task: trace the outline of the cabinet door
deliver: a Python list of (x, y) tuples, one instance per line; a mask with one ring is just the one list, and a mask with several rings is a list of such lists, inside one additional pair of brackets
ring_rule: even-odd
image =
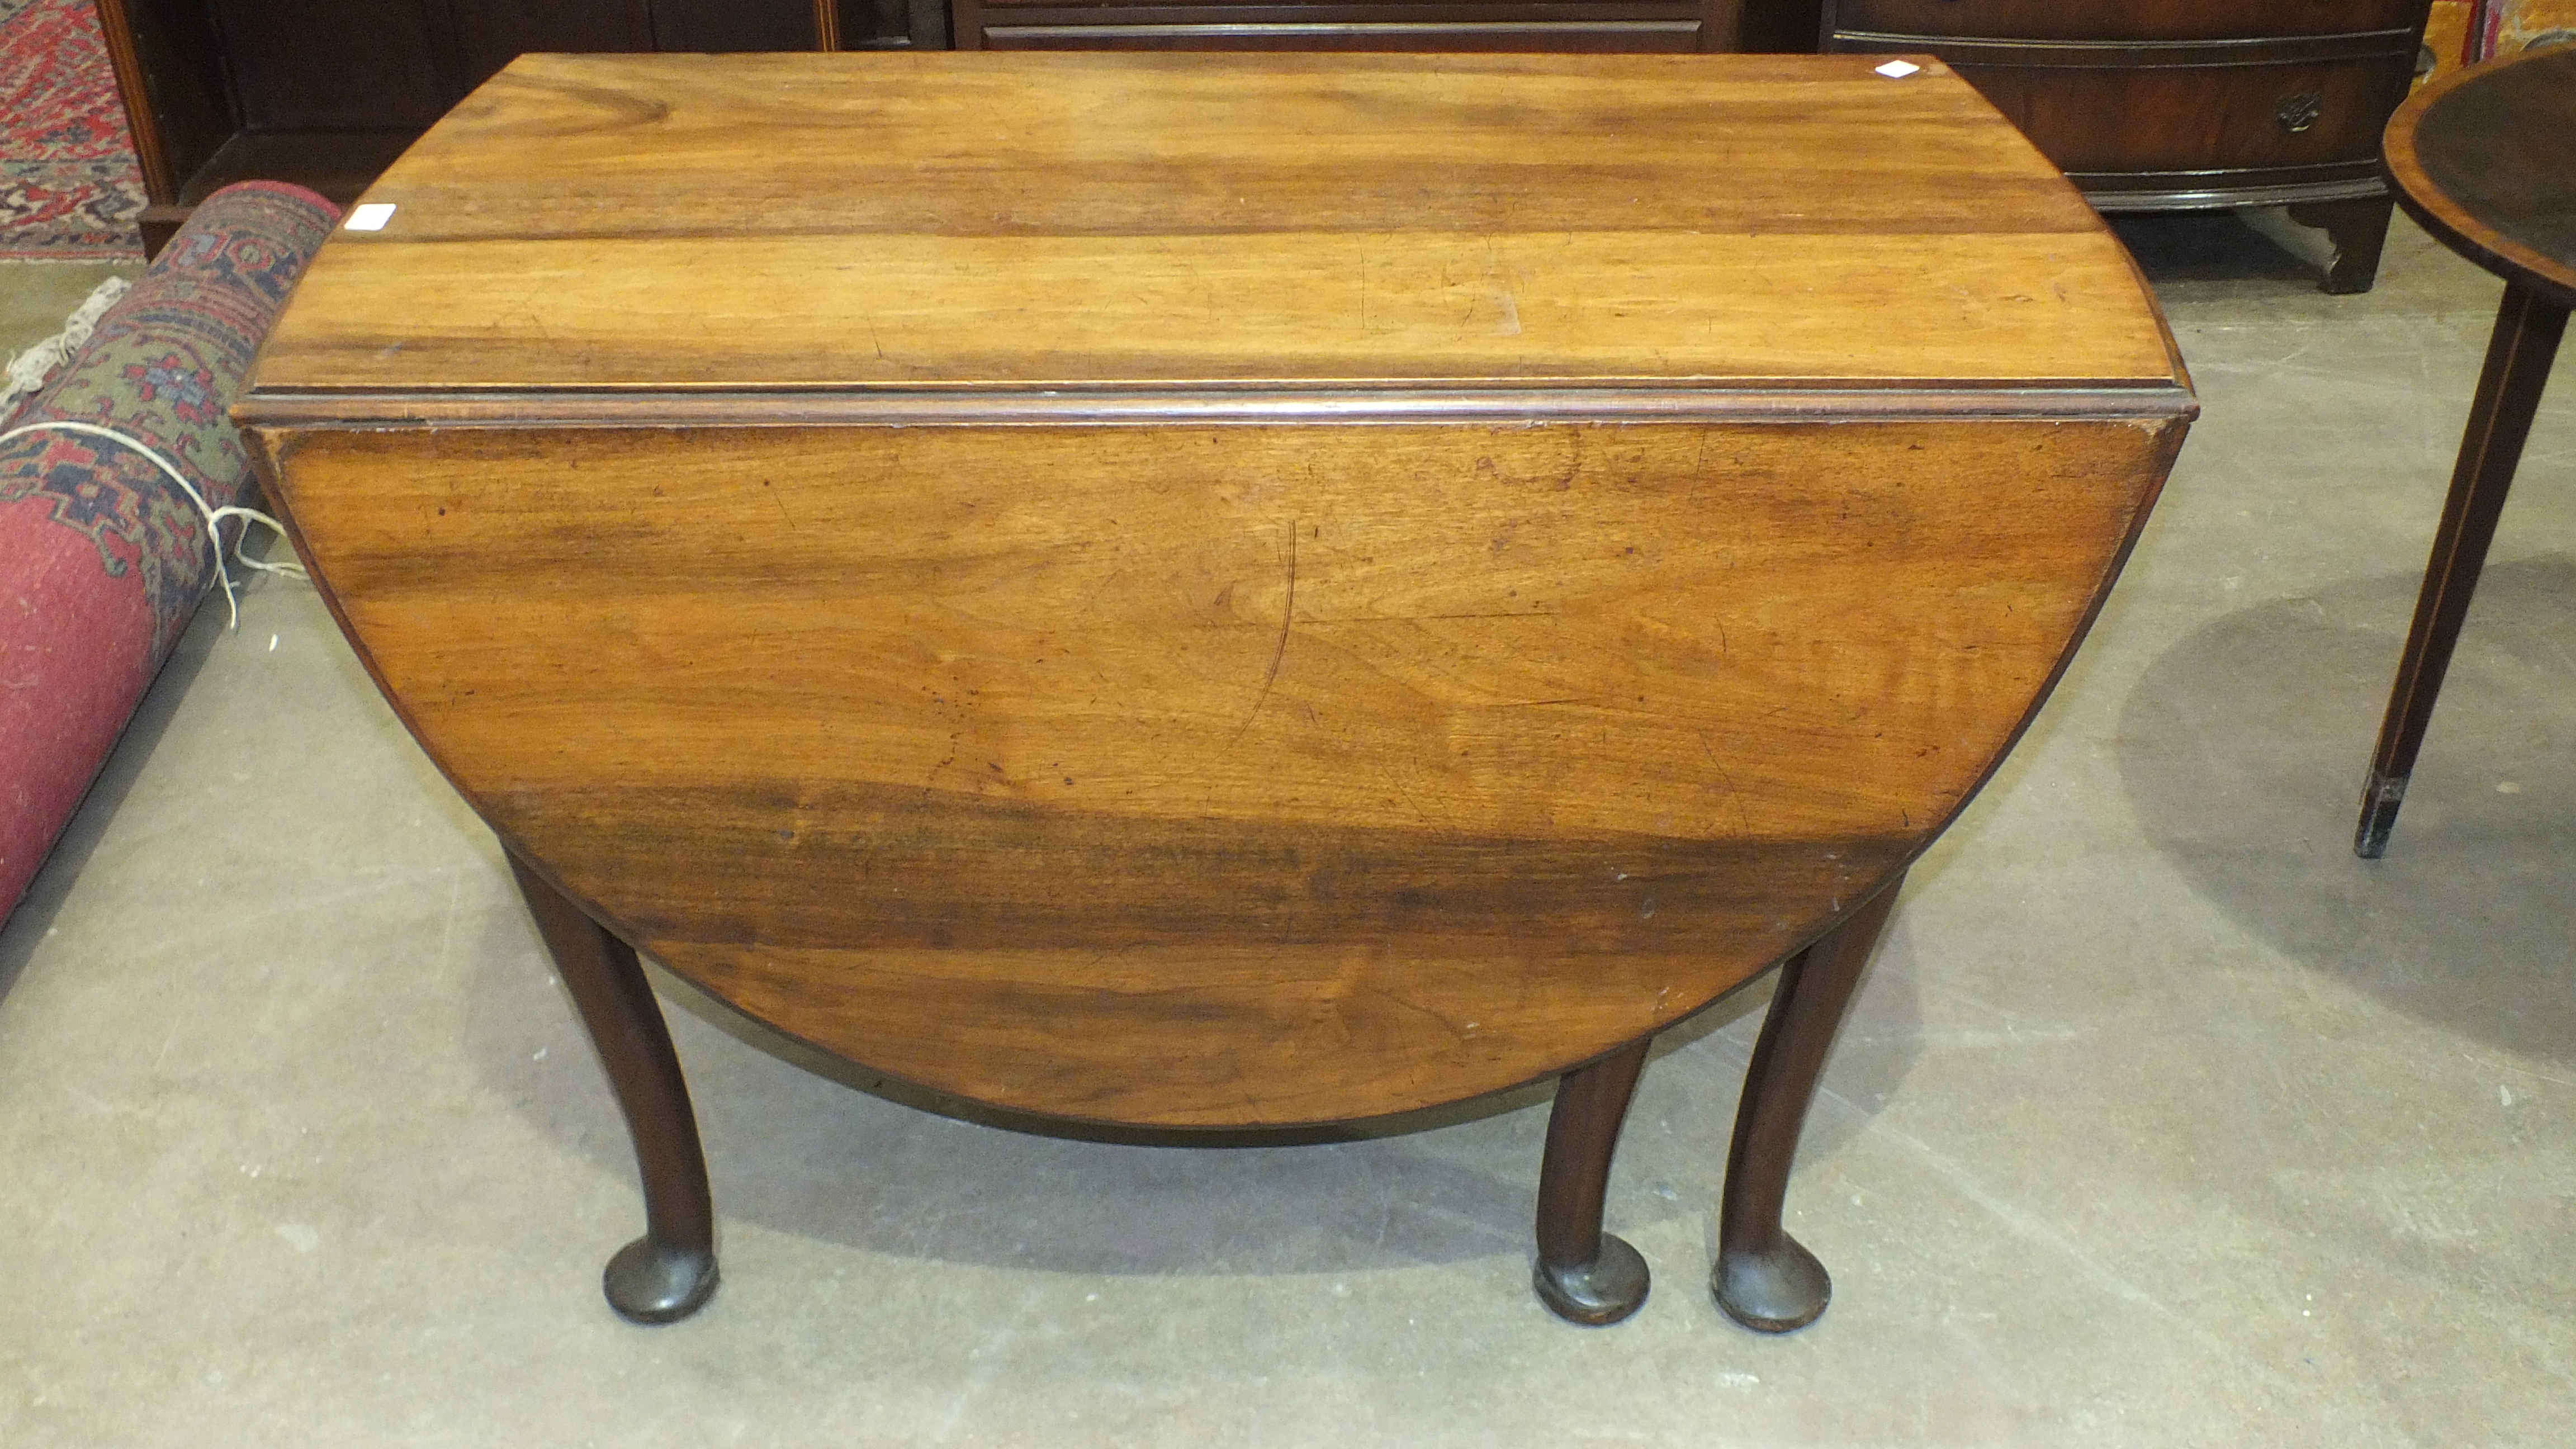
[(650, 0), (654, 49), (663, 51), (708, 52), (809, 50), (817, 47), (814, 0)]
[(423, 128), (439, 117), (453, 100), (435, 63), (435, 34), (428, 0), (215, 0), (245, 128), (253, 131)]
[(1813, 53), (1819, 48), (1821, 0), (1743, 0), (1739, 12), (1737, 48), (1750, 53)]
[(612, 52), (645, 51), (653, 48), (652, 16), (646, 0), (449, 0), (455, 27), (459, 96), (482, 82), (516, 56), (526, 52)]
[(834, 13), (838, 50), (951, 49), (949, 0), (827, 0)]
[(814, 48), (813, 0), (447, 0), (454, 17), (460, 96), (523, 52), (601, 52), (801, 50)]

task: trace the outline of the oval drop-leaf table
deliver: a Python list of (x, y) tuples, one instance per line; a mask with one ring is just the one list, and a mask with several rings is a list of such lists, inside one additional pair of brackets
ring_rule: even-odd
[(432, 130), (365, 197), (392, 214), (326, 244), (270, 338), (238, 414), (330, 607), (418, 742), (503, 840), (634, 1130), (650, 1226), (610, 1263), (610, 1301), (644, 1321), (688, 1314), (714, 1287), (712, 1209), (686, 1089), (636, 951), (786, 1036), (917, 1086), (1026, 1114), (1169, 1129), (1278, 1127), (1376, 1118), (1559, 1077), (1541, 1180), (1536, 1283), (1558, 1313), (1607, 1323), (1644, 1299), (1645, 1263), (1599, 1225), (1612, 1146), (1650, 1039), (1784, 960), (1727, 1164), (1715, 1293), (1737, 1320), (1776, 1331), (1822, 1311), (1826, 1274), (1779, 1225), (1789, 1167), (1817, 1070), (1906, 866), (1957, 813), (2037, 708), (2116, 576), (2195, 406), (2151, 294), (2081, 196), (1946, 68), (1881, 75), (1877, 57), (923, 55), (522, 57)]

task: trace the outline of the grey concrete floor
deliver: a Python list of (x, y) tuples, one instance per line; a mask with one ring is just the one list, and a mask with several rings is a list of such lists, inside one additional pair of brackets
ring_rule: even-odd
[(1192, 1151), (1023, 1136), (935, 1116), (810, 1074), (743, 1041), (703, 1005), (671, 1010), (713, 1161), (727, 1283), (698, 1319), (654, 1331), (617, 1322), (598, 1296), (599, 1265), (639, 1224), (631, 1161), (610, 1097), (485, 833), (407, 741), (308, 591), (254, 584), (236, 634), (205, 610), (0, 948), (0, 1445), (1236, 1445), (2561, 1445), (2576, 1441), (2576, 754), (2576, 381), (2560, 372), (2387, 860), (2348, 852), (2356, 793), (2500, 288), (2401, 223), (2375, 293), (2331, 299), (2272, 245), (2223, 217), (2136, 226), (2207, 407), (2118, 593), (2043, 718), (1973, 809), (1918, 868), (1830, 1069), (1793, 1186), (1793, 1226), (1836, 1273), (1832, 1311), (1786, 1339), (1737, 1330), (1707, 1300), (1713, 1198), (1760, 993), (1699, 1021), (1650, 1067), (1619, 1157), (1609, 1216), (1660, 1274), (1641, 1315), (1605, 1331), (1560, 1325), (1530, 1297), (1525, 1256), (1545, 1104), (1529, 1093), (1432, 1130), (1328, 1145)]

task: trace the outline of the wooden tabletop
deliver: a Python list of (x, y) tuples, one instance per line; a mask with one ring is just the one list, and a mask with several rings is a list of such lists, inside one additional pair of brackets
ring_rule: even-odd
[(2394, 114), (2386, 133), (2387, 171), (2409, 213), (2453, 248), (2508, 279), (2531, 286), (2562, 306), (2576, 305), (2576, 45), (2533, 50), (2454, 73), (2414, 96)]
[(2070, 186), (1970, 88), (1936, 62), (1901, 80), (1873, 72), (1881, 57), (937, 54), (524, 56), (440, 123), (366, 194), (397, 209), (382, 232), (337, 234), (305, 278), (257, 368), (251, 414), (285, 418), (291, 394), (784, 389), (1019, 392), (1055, 388), (1580, 384), (1807, 388), (1898, 383), (2173, 389), (2180, 366), (2126, 255)]

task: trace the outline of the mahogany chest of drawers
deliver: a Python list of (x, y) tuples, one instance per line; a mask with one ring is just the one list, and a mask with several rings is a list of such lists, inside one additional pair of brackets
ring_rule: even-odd
[(1973, 83), (2105, 212), (2290, 204), (2293, 219), (2328, 230), (2337, 251), (2325, 288), (2334, 293), (2368, 289), (2392, 206), (2376, 168), (2381, 130), (2410, 87), (2429, 0), (2123, 0), (2119, 3), (2071, 3), (2067, 0), (1828, 0), (1821, 37), (1825, 50), (1937, 54)]

